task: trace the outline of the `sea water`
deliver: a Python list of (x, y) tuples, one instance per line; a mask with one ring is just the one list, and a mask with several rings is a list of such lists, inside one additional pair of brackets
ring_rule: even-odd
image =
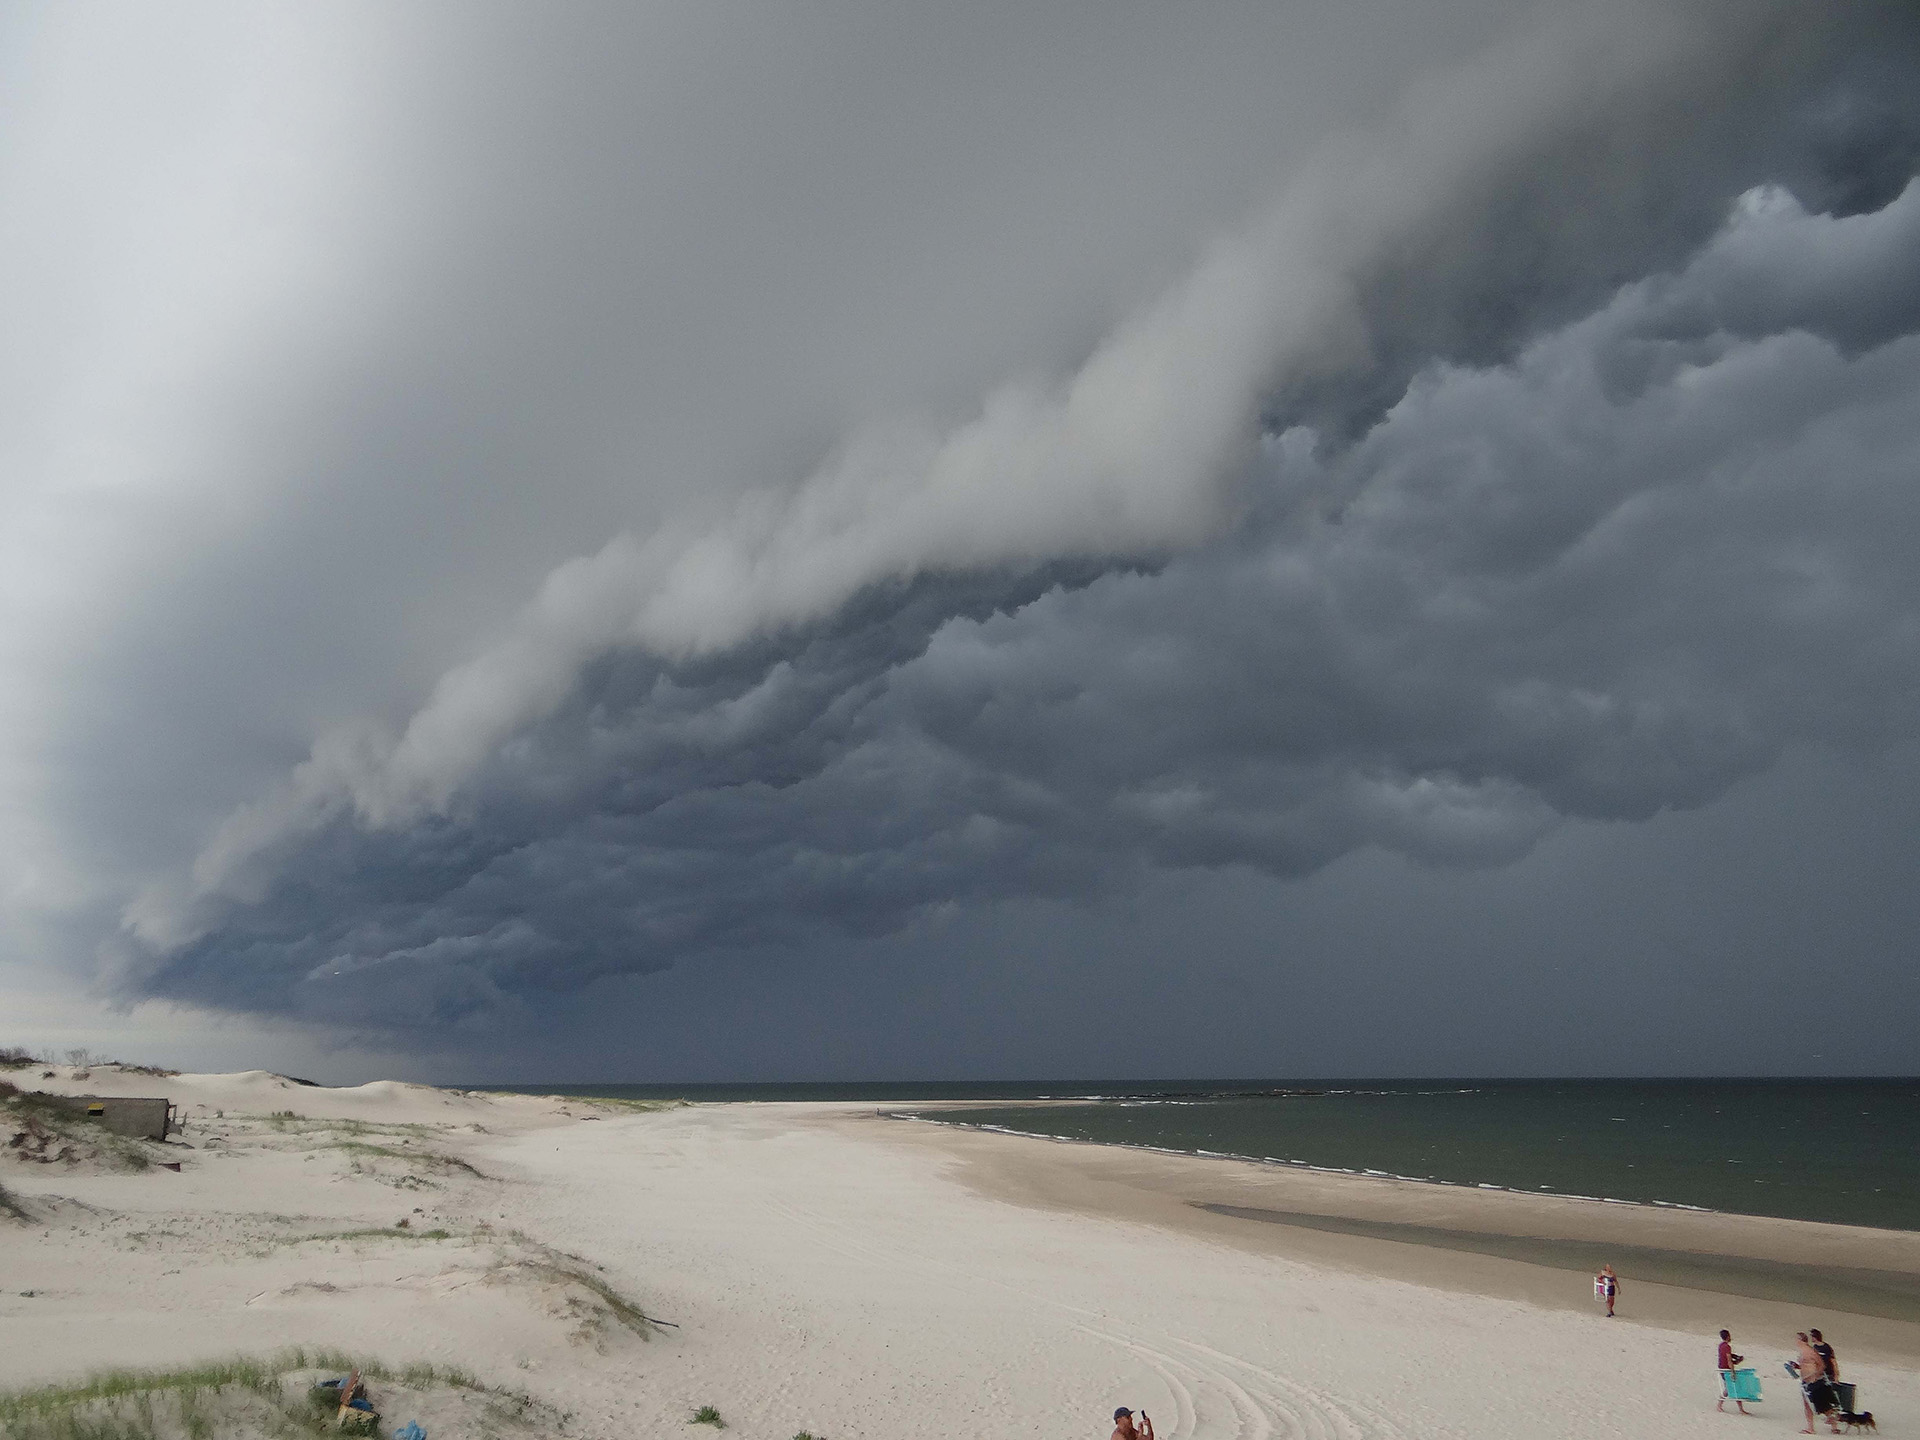
[(1073, 1106), (983, 1108), (939, 1114), (940, 1120), (1078, 1140), (1247, 1157), (1277, 1163), (1478, 1186), (1906, 1229), (1920, 1228), (1920, 1081), (1688, 1081), (1516, 1081), (1283, 1087), (1276, 1093), (1140, 1094)]

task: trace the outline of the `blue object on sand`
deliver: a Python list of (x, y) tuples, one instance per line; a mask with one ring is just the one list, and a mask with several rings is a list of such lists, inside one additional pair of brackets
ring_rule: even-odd
[(397, 1429), (393, 1432), (395, 1440), (426, 1440), (426, 1431), (415, 1421), (409, 1421), (406, 1425)]
[(1756, 1369), (1745, 1368), (1721, 1372), (1725, 1388), (1725, 1397), (1741, 1401), (1758, 1401), (1762, 1398), (1760, 1381)]

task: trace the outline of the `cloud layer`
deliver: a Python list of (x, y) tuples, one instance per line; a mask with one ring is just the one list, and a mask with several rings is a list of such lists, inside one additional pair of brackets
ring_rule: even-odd
[[(800, 26), (722, 7), (657, 7), (527, 29), (506, 12), (338, 10), (325, 26), (189, 24), (172, 42), (203, 71), (203, 101), (166, 128), (73, 128), (52, 101), (21, 103), (33, 141), (0, 158), (0, 184), (104, 237), (111, 205), (65, 178), (131, 166), (140, 228), (173, 237), (163, 260), (105, 238), (18, 328), (53, 336), (103, 274), (97, 324), (14, 395), (6, 643), (17, 686), (0, 709), (9, 916), (118, 995), (298, 1017), (351, 992), (394, 1027), (479, 1024), (557, 991), (739, 948), (788, 952), (907, 929), (1010, 899), (1096, 900), (1195, 867), (1298, 877), (1367, 846), (1442, 866), (1499, 866), (1570, 817), (1628, 821), (1709, 802), (1798, 743), (1877, 748), (1914, 736), (1920, 609), (1898, 539), (1918, 521), (1920, 32), (1901, 6), (1683, 5), (1409, 7), (1373, 0), (1322, 16), (1222, 9), (1201, 25), (1057, 26), (1018, 7), (916, 22), (845, 9)], [(51, 96), (122, 74), (141, 43), (50, 20)]]
[(1903, 541), (1920, 526), (1920, 184), (1877, 211), (1845, 218), (1809, 214), (1784, 189), (1754, 189), (1685, 269), (1627, 285), (1595, 312), (1534, 339), (1502, 367), (1431, 365), (1355, 444), (1331, 447), (1303, 427), (1267, 439), (1246, 518), (1226, 537), (1149, 568), (882, 582), (803, 634), (685, 660), (626, 646), (595, 659), (553, 712), (513, 735), (438, 814), (383, 826), (343, 805), (273, 862), (261, 889), (149, 978), (155, 989), (279, 1008), (345, 977), (391, 1014), (445, 1021), (534, 990), (664, 965), (721, 946), (802, 945), (821, 933), (880, 934), (986, 898), (1091, 895), (1129, 884), (1146, 868), (1239, 865), (1295, 876), (1370, 844), (1441, 864), (1486, 865), (1517, 857), (1563, 816), (1632, 820), (1710, 800), (1796, 742), (1883, 746), (1920, 728), (1920, 591)]

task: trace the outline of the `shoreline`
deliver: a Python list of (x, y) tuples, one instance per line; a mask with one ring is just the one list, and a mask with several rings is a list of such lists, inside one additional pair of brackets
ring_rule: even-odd
[(961, 1180), (982, 1194), (1024, 1205), (1146, 1224), (1258, 1254), (1273, 1254), (1467, 1294), (1510, 1299), (1577, 1313), (1592, 1312), (1590, 1274), (1608, 1255), (1622, 1274), (1622, 1317), (1661, 1327), (1709, 1334), (1723, 1326), (1790, 1334), (1811, 1324), (1850, 1330), (1857, 1346), (1901, 1365), (1920, 1366), (1920, 1232), (1459, 1184), (1035, 1134), (935, 1120), (900, 1124), (891, 1109), (867, 1111), (864, 1124), (891, 1133), (906, 1147), (931, 1149), (950, 1157)]
[[(1655, 1199), (1648, 1201), (1580, 1194), (1542, 1188), (1532, 1190), (1489, 1182), (1463, 1182), (1373, 1169), (1320, 1165), (1311, 1162), (1233, 1152), (1158, 1146), (1137, 1142), (1092, 1139), (969, 1121), (938, 1119), (928, 1114), (905, 1111), (884, 1111), (880, 1118), (899, 1121), (918, 1122), (1071, 1145), (1088, 1145), (1141, 1151), (1146, 1153), (1272, 1166), (1321, 1174), (1439, 1186), (1470, 1191), (1489, 1191), (1525, 1195), (1539, 1195), (1597, 1204), (1686, 1211), (1705, 1214), (1754, 1215), (1758, 1212), (1730, 1211), (1676, 1201)], [(1886, 1227), (1856, 1226), (1867, 1230)], [(1099, 1103), (1091, 1101), (1076, 1101), (1067, 1103)], [(974, 1102), (961, 1102), (974, 1109)], [(1809, 1223), (1850, 1223), (1817, 1221)], [(997, 1104), (994, 1108), (1014, 1108)]]

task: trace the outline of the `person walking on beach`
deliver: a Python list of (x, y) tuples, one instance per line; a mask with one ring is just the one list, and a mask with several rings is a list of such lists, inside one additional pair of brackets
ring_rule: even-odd
[(1615, 1313), (1615, 1302), (1618, 1289), (1618, 1278), (1610, 1264), (1603, 1265), (1595, 1278), (1596, 1296), (1605, 1300), (1607, 1318), (1613, 1318)]
[(1125, 1407), (1119, 1407), (1114, 1413), (1115, 1428), (1111, 1440), (1154, 1440), (1154, 1432), (1151, 1420), (1144, 1410), (1139, 1413), (1139, 1425), (1136, 1429), (1132, 1411)]
[(1826, 1418), (1831, 1431), (1839, 1433), (1839, 1425), (1830, 1417), (1835, 1405), (1835, 1394), (1826, 1373), (1826, 1362), (1805, 1331), (1796, 1335), (1798, 1345), (1797, 1376), (1801, 1384), (1806, 1427), (1800, 1434), (1815, 1435), (1814, 1421), (1816, 1413)]
[(1814, 1329), (1809, 1332), (1811, 1347), (1820, 1356), (1824, 1370), (1824, 1377), (1830, 1382), (1837, 1382), (1841, 1378), (1835, 1353), (1833, 1347), (1825, 1342), (1820, 1330)]
[[(1733, 1352), (1729, 1331), (1724, 1329), (1719, 1332), (1720, 1340), (1718, 1348), (1717, 1365), (1722, 1377), (1723, 1394), (1715, 1409), (1723, 1412), (1725, 1398), (1729, 1398), (1734, 1385), (1733, 1371), (1745, 1357)], [(1740, 1414), (1748, 1414), (1744, 1408), (1744, 1399), (1735, 1399)]]

